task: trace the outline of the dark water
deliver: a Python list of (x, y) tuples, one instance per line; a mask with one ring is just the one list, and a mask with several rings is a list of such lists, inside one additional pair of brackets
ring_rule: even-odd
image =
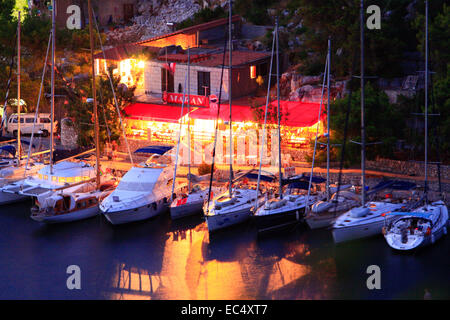
[[(333, 242), (328, 230), (312, 231), (302, 227), (270, 237), (258, 238), (251, 224), (244, 225), (209, 239), (205, 224), (200, 217), (172, 223), (167, 214), (149, 221), (116, 227), (112, 226), (101, 216), (92, 219), (64, 225), (41, 225), (29, 218), (29, 203), (0, 207), (0, 299), (423, 299), (425, 287), (429, 289), (433, 299), (449, 299), (450, 240), (447, 236), (434, 245), (413, 254), (399, 254), (391, 250), (381, 236), (337, 246)], [(81, 290), (69, 290), (66, 286), (67, 275), (66, 268), (70, 265), (78, 265), (81, 269)], [(367, 267), (374, 264), (381, 268), (381, 290), (367, 290)]]

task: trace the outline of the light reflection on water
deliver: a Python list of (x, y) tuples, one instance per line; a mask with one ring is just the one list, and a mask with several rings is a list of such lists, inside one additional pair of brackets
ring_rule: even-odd
[[(319, 275), (313, 271), (312, 266), (304, 262), (311, 253), (309, 246), (303, 243), (295, 242), (287, 244), (283, 254), (268, 253), (258, 247), (258, 242), (255, 234), (245, 235), (233, 233), (232, 243), (225, 233), (216, 238), (209, 239), (206, 224), (202, 222), (192, 229), (168, 231), (165, 243), (160, 272), (149, 272), (144, 268), (138, 268), (120, 261), (115, 263), (115, 273), (111, 282), (111, 299), (237, 299), (325, 299), (330, 297), (327, 291), (328, 282), (332, 280), (334, 272), (333, 260), (328, 258), (318, 263), (325, 265), (326, 273), (319, 276), (327, 278), (323, 287), (317, 288), (318, 282), (312, 283), (313, 279)], [(300, 290), (291, 289), (301, 282), (304, 284)], [(316, 286), (316, 290), (310, 289)]]
[[(205, 223), (200, 217), (179, 221), (171, 221), (168, 214), (147, 221), (121, 226), (112, 226), (101, 216), (75, 223), (60, 225), (41, 225), (30, 219), (29, 203), (0, 207), (0, 299), (226, 299), (422, 299), (427, 287), (434, 298), (449, 299), (450, 242), (448, 236), (432, 246), (411, 254), (400, 254), (390, 250), (382, 236), (335, 246), (329, 230), (308, 230), (304, 225), (292, 231), (264, 238), (258, 238), (254, 227), (245, 224), (209, 238)], [(367, 277), (366, 268), (373, 264), (380, 266), (382, 273), (382, 290), (368, 290), (366, 284)], [(67, 277), (66, 268), (73, 264), (80, 266), (82, 274), (82, 290), (68, 290), (66, 285)]]

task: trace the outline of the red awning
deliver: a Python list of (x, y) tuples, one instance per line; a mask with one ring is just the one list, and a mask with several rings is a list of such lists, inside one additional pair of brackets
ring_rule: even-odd
[[(282, 125), (285, 125), (295, 127), (309, 127), (317, 123), (318, 119), (320, 104), (316, 103), (309, 103), (290, 101), (280, 101), (282, 114), (287, 114), (282, 121)], [(234, 122), (255, 121), (252, 109), (248, 106), (244, 106), (232, 105), (232, 121)], [(215, 111), (211, 108), (200, 108), (191, 112), (190, 117), (194, 119), (199, 119), (214, 120), (217, 115), (217, 110)], [(221, 105), (219, 118), (224, 121), (229, 121), (229, 107), (226, 103)], [(325, 117), (325, 105), (323, 105), (321, 112), (321, 120)], [(271, 103), (275, 106), (277, 105), (277, 100)]]
[[(294, 127), (309, 127), (317, 123), (319, 114), (320, 103), (311, 103), (291, 101), (280, 101), (281, 111), (282, 115), (287, 113), (283, 121), (283, 115), (282, 118), (282, 125), (286, 125)], [(322, 105), (320, 117), (321, 121), (325, 116), (326, 106)], [(273, 101), (270, 105), (277, 106), (277, 101)]]
[(133, 103), (125, 108), (125, 112), (129, 117), (130, 119), (145, 120), (150, 121), (173, 122), (178, 122), (179, 119), (187, 113), (188, 109), (186, 106), (183, 111), (183, 115), (181, 115), (181, 106), (173, 106), (143, 103)]
[[(181, 106), (175, 106), (141, 103), (135, 103), (126, 107), (125, 110), (130, 119), (134, 119), (151, 121), (172, 122), (177, 123), (181, 116)], [(317, 123), (320, 104), (316, 103), (311, 103), (288, 101), (281, 101), (281, 106), (282, 114), (287, 114), (282, 121), (282, 125), (294, 127), (309, 127)], [(255, 121), (252, 109), (248, 106), (232, 105), (232, 122)], [(190, 116), (192, 119), (215, 120), (217, 116), (217, 110), (213, 108), (201, 108), (193, 109), (191, 106), (191, 112)], [(221, 108), (219, 118), (224, 121), (229, 121), (229, 104), (221, 104)], [(322, 105), (321, 120), (325, 117), (326, 106)], [(186, 105), (183, 111), (183, 116), (188, 113)], [(270, 103), (275, 106), (277, 105), (277, 100)]]

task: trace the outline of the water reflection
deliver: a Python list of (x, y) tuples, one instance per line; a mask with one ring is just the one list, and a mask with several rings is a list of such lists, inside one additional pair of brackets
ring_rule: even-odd
[[(122, 226), (111, 226), (102, 216), (74, 223), (58, 225), (41, 225), (29, 218), (29, 203), (0, 207), (0, 299), (375, 299), (422, 299), (425, 287), (429, 289), (434, 299), (446, 299), (450, 297), (448, 278), (450, 241), (445, 237), (434, 245), (409, 255), (392, 252), (381, 236), (335, 246), (329, 230), (309, 230), (304, 226), (265, 238), (257, 237), (255, 228), (249, 224), (209, 237), (205, 223), (201, 216), (179, 221), (171, 221), (168, 214), (146, 221)], [(366, 267), (373, 264), (379, 265), (382, 271), (382, 290), (368, 290), (366, 286), (367, 275)], [(72, 264), (80, 266), (82, 273), (82, 290), (68, 290), (66, 286), (67, 275), (66, 268)]]
[[(329, 258), (317, 262), (318, 268), (312, 266), (313, 259), (308, 258), (314, 253), (307, 244), (298, 241), (281, 243), (277, 240), (265, 242), (258, 240), (254, 231), (248, 225), (241, 226), (235, 230), (209, 238), (206, 224), (200, 219), (190, 230), (171, 225), (168, 229), (162, 255), (161, 270), (147, 268), (141, 263), (138, 267), (120, 259), (115, 264), (115, 273), (111, 282), (111, 293), (110, 298), (115, 299), (275, 299), (291, 299), (326, 298), (330, 295), (327, 291), (328, 284), (321, 287), (320, 283), (325, 283), (332, 278), (334, 273), (333, 260)], [(319, 276), (321, 282), (316, 281)]]

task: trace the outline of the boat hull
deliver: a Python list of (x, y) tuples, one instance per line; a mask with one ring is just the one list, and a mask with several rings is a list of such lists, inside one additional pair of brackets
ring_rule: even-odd
[(161, 200), (156, 206), (156, 209), (154, 209), (154, 203), (142, 206), (135, 208), (117, 211), (111, 212), (103, 212), (103, 214), (108, 221), (113, 225), (117, 225), (140, 221), (152, 218), (160, 214), (168, 208), (165, 204), (164, 206)]
[(214, 232), (223, 229), (225, 229), (238, 224), (243, 223), (250, 219), (251, 215), (250, 207), (246, 208), (242, 208), (242, 209), (226, 213), (211, 215), (206, 215), (206, 220), (209, 232)]
[(295, 209), (287, 211), (282, 212), (278, 212), (270, 214), (260, 215), (254, 215), (252, 218), (257, 228), (258, 232), (270, 229), (274, 229), (281, 226), (295, 223), (301, 220), (303, 217), (304, 208), (298, 208), (300, 209)]
[[(333, 228), (332, 233), (335, 243), (340, 243), (359, 239), (366, 238), (378, 235), (382, 233), (382, 229), (385, 224), (384, 219), (378, 219), (377, 221), (367, 222), (369, 223), (355, 225), (336, 228)], [(389, 224), (389, 221), (385, 222)]]
[(199, 202), (190, 203), (182, 205), (176, 206), (171, 206), (170, 209), (170, 215), (173, 220), (198, 214), (202, 213), (202, 210), (204, 203), (203, 201), (197, 201)]
[(34, 220), (39, 222), (51, 224), (62, 223), (77, 221), (94, 217), (100, 214), (100, 210), (99, 210), (98, 206), (93, 207), (75, 211), (69, 213), (57, 215), (52, 215), (38, 214), (36, 215), (32, 214), (31, 217)]
[(305, 220), (310, 229), (315, 229), (326, 228), (332, 226), (338, 215), (338, 214), (329, 213), (325, 213), (319, 214), (311, 213), (311, 214), (305, 217)]

